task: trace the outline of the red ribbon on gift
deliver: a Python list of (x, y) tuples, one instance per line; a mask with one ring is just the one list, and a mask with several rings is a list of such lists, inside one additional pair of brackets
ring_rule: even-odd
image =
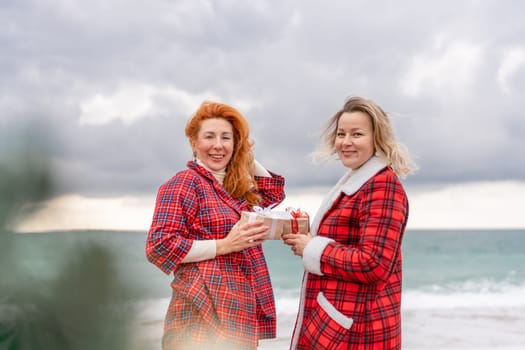
[(308, 219), (308, 228), (309, 226), (309, 215), (305, 212), (300, 209), (295, 209), (291, 207), (287, 207), (286, 210), (293, 218), (291, 221), (291, 225), (292, 233), (298, 233), (299, 231), (298, 223), (297, 219), (300, 218), (304, 218)]

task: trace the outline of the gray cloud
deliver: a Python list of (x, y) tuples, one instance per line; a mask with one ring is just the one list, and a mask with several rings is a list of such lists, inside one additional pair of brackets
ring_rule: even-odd
[[(50, 154), (64, 191), (100, 195), (154, 191), (159, 184), (180, 169), (191, 156), (183, 130), (187, 118), (203, 98), (212, 98), (236, 105), (250, 119), (258, 159), (269, 168), (286, 176), (289, 187), (332, 184), (344, 170), (336, 163), (320, 167), (309, 163), (308, 155), (315, 147), (321, 127), (350, 95), (358, 94), (373, 98), (391, 114), (400, 140), (408, 147), (421, 168), (406, 181), (414, 183), (458, 182), (478, 180), (525, 179), (525, 166), (521, 161), (525, 130), (523, 94), (525, 90), (525, 28), (521, 17), (525, 4), (507, 1), (421, 3), (416, 1), (390, 2), (335, 1), (328, 3), (304, 1), (248, 3), (241, 1), (126, 1), (95, 1), (84, 4), (50, 0), (46, 1), (3, 1), (0, 7), (0, 20), (5, 28), (0, 35), (0, 112), (4, 147), (9, 149), (23, 123), (45, 122), (52, 141)], [(98, 123), (82, 120), (84, 109), (94, 101), (110, 101), (120, 94), (126, 96), (114, 113)], [(122, 92), (130, 85), (151, 96), (145, 97), (146, 107)]]

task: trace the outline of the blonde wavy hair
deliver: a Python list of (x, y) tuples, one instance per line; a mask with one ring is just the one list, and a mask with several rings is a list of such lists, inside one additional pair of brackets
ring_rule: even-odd
[(232, 157), (227, 167), (223, 185), (226, 191), (234, 198), (244, 198), (250, 206), (258, 204), (261, 198), (257, 193), (257, 187), (253, 172), (253, 165), (254, 161), (253, 148), (254, 142), (249, 139), (249, 124), (242, 114), (234, 108), (225, 104), (207, 101), (204, 101), (200, 106), (191, 119), (187, 122), (185, 133), (189, 140), (190, 144), (196, 140), (202, 121), (212, 118), (223, 118), (232, 125), (234, 141), (234, 147)]
[(411, 159), (405, 147), (396, 141), (394, 130), (387, 114), (382, 108), (373, 101), (362, 97), (355, 96), (349, 98), (345, 103), (343, 107), (330, 118), (322, 132), (322, 142), (313, 155), (314, 160), (319, 160), (329, 158), (336, 154), (335, 142), (338, 124), (341, 114), (346, 113), (359, 111), (368, 115), (373, 126), (374, 148), (376, 155), (384, 159), (387, 163), (397, 175), (403, 178), (416, 169), (416, 165)]

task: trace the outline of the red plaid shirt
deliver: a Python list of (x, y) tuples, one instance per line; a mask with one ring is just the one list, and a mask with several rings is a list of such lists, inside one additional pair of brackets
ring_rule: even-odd
[[(188, 169), (178, 173), (159, 188), (152, 222), (146, 244), (146, 253), (149, 260), (167, 274), (173, 272), (174, 278), (171, 284), (173, 293), (166, 317), (163, 341), (165, 348), (173, 349), (205, 344), (226, 343), (235, 348), (252, 349), (256, 347), (259, 339), (275, 337), (276, 321), (274, 297), (268, 270), (261, 246), (195, 263), (180, 263), (189, 251), (194, 240), (220, 239), (229, 233), (233, 225), (239, 220), (241, 212), (249, 209), (245, 199), (233, 199), (207, 170), (193, 162), (187, 162)], [(279, 203), (284, 199), (284, 178), (273, 173), (271, 177), (255, 177), (262, 199), (261, 206)]]
[(401, 297), (402, 269), (401, 243), (408, 216), (408, 201), (404, 190), (397, 177), (390, 168), (384, 168), (368, 179), (363, 179), (364, 184), (351, 194), (341, 193), (322, 218), (316, 235), (309, 245), (315, 240), (322, 243), (319, 249), (317, 262), (321, 273), (306, 273), (303, 288), (304, 294), (291, 348), (300, 349), (375, 349), (401, 349), (401, 319), (400, 315)]

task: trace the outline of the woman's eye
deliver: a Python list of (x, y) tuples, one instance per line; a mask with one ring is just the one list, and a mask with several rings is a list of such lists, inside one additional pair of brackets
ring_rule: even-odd
[(337, 137), (344, 137), (345, 135), (345, 133), (339, 132), (337, 133)]

